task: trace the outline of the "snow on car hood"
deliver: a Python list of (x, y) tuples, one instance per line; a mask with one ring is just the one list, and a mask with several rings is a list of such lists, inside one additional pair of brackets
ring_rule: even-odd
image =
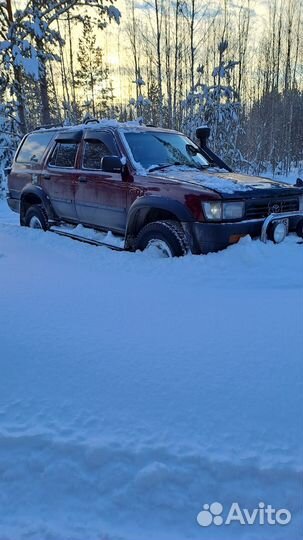
[(149, 174), (155, 177), (169, 179), (188, 184), (193, 184), (205, 187), (221, 193), (227, 193), (229, 194), (237, 192), (250, 191), (256, 189), (261, 189), (282, 188), (289, 187), (289, 185), (264, 178), (245, 174), (230, 172), (226, 172), (218, 168), (211, 168), (204, 170), (200, 170), (185, 166), (173, 166), (166, 169), (150, 172)]

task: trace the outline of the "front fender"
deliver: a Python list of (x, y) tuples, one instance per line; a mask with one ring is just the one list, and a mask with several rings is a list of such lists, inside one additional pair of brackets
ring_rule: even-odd
[(150, 209), (157, 209), (166, 211), (175, 216), (176, 219), (181, 222), (194, 222), (194, 217), (187, 207), (179, 201), (162, 197), (144, 196), (136, 199), (130, 208), (128, 214), (126, 229), (126, 237), (130, 235), (136, 234), (141, 227)]

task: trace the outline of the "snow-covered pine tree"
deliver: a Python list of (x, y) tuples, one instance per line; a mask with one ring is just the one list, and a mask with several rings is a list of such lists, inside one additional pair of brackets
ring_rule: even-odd
[(82, 21), (84, 17), (81, 13), (85, 7), (86, 18), (88, 10), (93, 10), (98, 26), (103, 29), (109, 21), (114, 20), (119, 24), (121, 13), (113, 4), (111, 0), (52, 0), (52, 2), (45, 2), (45, 0), (29, 0), (23, 9), (18, 9), (13, 13), (11, 0), (0, 0), (0, 7), (0, 54), (0, 64), (2, 68), (8, 75), (8, 84), (16, 99), (19, 118), (23, 131), (26, 131), (26, 115), (24, 99), (22, 88), (23, 76), (31, 77), (38, 81), (40, 92), (41, 106), (41, 123), (48, 124), (51, 120), (47, 73), (47, 62), (60, 59), (55, 52), (56, 47), (65, 44), (59, 29), (58, 21), (72, 11), (75, 20)]
[(145, 123), (151, 123), (151, 101), (143, 95), (142, 87), (145, 86), (145, 82), (139, 71), (138, 78), (133, 82), (136, 86), (136, 91), (137, 99), (131, 98), (129, 101), (130, 119), (136, 119), (141, 120)]
[(109, 77), (109, 68), (104, 62), (102, 49), (96, 44), (96, 36), (90, 19), (87, 16), (83, 21), (83, 31), (82, 36), (79, 40), (79, 45), (77, 58), (79, 67), (75, 74), (75, 83), (76, 87), (81, 88), (83, 96), (85, 97), (84, 108), (95, 117), (101, 117), (105, 116), (110, 108), (112, 100), (112, 92)]
[(228, 48), (228, 42), (222, 39), (218, 45), (219, 59), (218, 66), (213, 69), (212, 75), (214, 80), (214, 84), (208, 85), (203, 82), (204, 71), (204, 67), (200, 65), (197, 69), (198, 77), (198, 81), (194, 86), (194, 90), (188, 94), (187, 98), (183, 103), (183, 130), (194, 139), (196, 128), (206, 123), (211, 129), (210, 144), (211, 148), (229, 164), (233, 168), (239, 168), (243, 159), (240, 151), (238, 148), (238, 137), (241, 132), (240, 116), (241, 106), (237, 92), (231, 87), (231, 72), (237, 66), (238, 62), (231, 60), (225, 60), (226, 52)]
[(0, 105), (0, 198), (5, 196), (7, 181), (7, 169), (11, 164), (17, 147), (21, 139), (20, 124), (16, 119), (16, 107), (12, 104), (1, 102)]

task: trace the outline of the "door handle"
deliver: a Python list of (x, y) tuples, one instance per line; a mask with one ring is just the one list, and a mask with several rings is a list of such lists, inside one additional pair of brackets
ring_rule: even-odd
[(45, 180), (50, 180), (51, 178), (51, 176), (49, 175), (44, 175), (41, 177)]
[(89, 180), (86, 179), (88, 178), (84, 176), (79, 176), (79, 182), (84, 183), (85, 183)]

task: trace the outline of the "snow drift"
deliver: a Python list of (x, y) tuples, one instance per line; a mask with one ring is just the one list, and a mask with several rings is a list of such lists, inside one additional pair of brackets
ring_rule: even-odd
[[(293, 236), (279, 246), (246, 239), (222, 253), (172, 260), (158, 259), (147, 253), (127, 254), (80, 244), (53, 234), (17, 227), (15, 217), (0, 203), (0, 278), (1, 288), (0, 335), (0, 539), (16, 540), (23, 538), (38, 540), (122, 540), (249, 539), (300, 540), (303, 534), (302, 517), (302, 464), (303, 348), (302, 325), (303, 289), (302, 280), (303, 248)], [(226, 507), (234, 501), (247, 508), (255, 508), (260, 501), (292, 511), (292, 522), (286, 526), (246, 526), (199, 527), (196, 518), (204, 503), (219, 501)]]

